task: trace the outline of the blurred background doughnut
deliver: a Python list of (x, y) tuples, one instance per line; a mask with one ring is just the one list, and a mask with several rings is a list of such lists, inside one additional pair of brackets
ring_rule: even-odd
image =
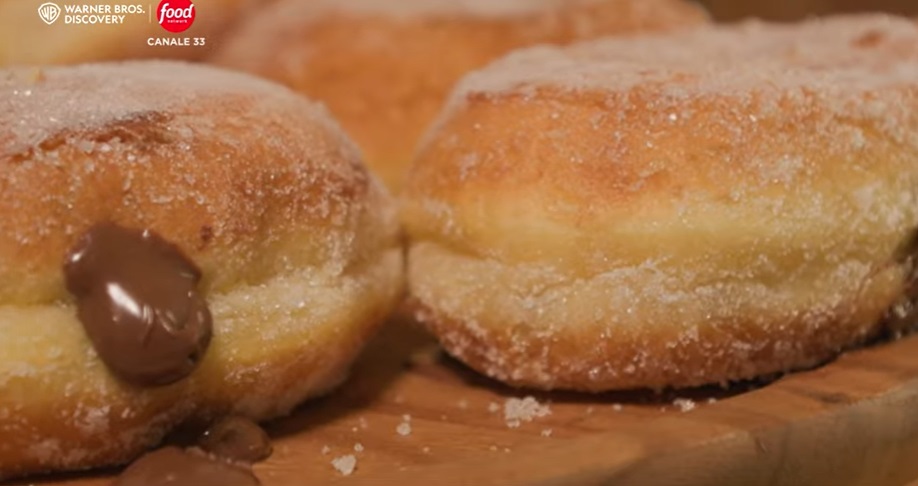
[(397, 188), (419, 137), (441, 106), (443, 100), (458, 77), (515, 48), (542, 43), (562, 44), (606, 35), (669, 29), (705, 23), (707, 16), (698, 6), (681, 0), (421, 0), (400, 1), (356, 0), (282, 0), (245, 23), (213, 59), (218, 64), (243, 70), (276, 80), (325, 103), (363, 150), (368, 164), (393, 190)]

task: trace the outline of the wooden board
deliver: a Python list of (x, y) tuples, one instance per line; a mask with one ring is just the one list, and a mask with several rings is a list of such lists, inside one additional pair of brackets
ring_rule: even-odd
[(903, 15), (918, 15), (918, 3), (914, 0), (748, 0), (744, 1), (728, 0), (698, 0), (710, 12), (714, 19), (721, 21), (734, 21), (745, 18), (754, 17), (777, 21), (798, 20), (811, 16), (841, 13), (872, 12), (886, 12)]
[[(269, 460), (256, 466), (256, 473), (266, 486), (397, 484), (404, 485), (707, 485), (903, 485), (918, 477), (918, 336), (881, 344), (848, 353), (827, 366), (786, 376), (771, 383), (664, 393), (615, 393), (598, 396), (570, 394), (535, 394), (536, 399), (550, 407), (551, 414), (510, 428), (502, 414), (506, 399), (527, 395), (486, 380), (441, 355), (427, 336), (404, 324), (393, 324), (373, 344), (355, 369), (352, 379), (333, 395), (304, 405), (291, 416), (270, 425), (276, 451)], [(26, 480), (14, 485), (95, 486), (108, 485), (112, 473)], [(331, 466), (332, 459), (349, 454), (357, 458), (356, 470), (346, 478)], [(409, 422), (410, 434), (401, 435), (395, 431), (402, 422)]]

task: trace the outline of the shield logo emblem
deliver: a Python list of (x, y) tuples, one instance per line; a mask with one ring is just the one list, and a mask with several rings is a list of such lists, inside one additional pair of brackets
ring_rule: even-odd
[(61, 11), (60, 7), (56, 4), (51, 2), (47, 2), (39, 6), (38, 11), (40, 17), (46, 24), (50, 25), (54, 23), (58, 18)]

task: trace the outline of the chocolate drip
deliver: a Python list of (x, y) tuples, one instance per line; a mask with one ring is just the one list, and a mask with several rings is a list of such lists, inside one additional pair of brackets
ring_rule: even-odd
[(141, 385), (163, 385), (175, 382), (190, 374), (204, 355), (211, 338), (211, 316), (205, 300), (196, 288), (201, 276), (199, 268), (175, 246), (149, 230), (139, 231), (127, 229), (111, 223), (97, 224), (83, 235), (68, 255), (64, 267), (67, 288), (76, 299), (78, 317), (100, 358), (114, 374), (130, 382)]
[(249, 468), (210, 458), (200, 452), (186, 451), (176, 447), (166, 447), (144, 455), (133, 463), (114, 481), (113, 486), (260, 486), (259, 481)]
[(232, 461), (252, 463), (264, 460), (272, 454), (272, 447), (267, 433), (255, 423), (250, 420), (240, 417), (227, 417), (215, 423), (203, 435), (199, 443), (200, 447), (206, 451), (219, 457)]

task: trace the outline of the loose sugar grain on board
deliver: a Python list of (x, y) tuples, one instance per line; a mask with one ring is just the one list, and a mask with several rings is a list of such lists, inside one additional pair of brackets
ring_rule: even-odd
[(681, 412), (688, 412), (694, 409), (697, 406), (693, 400), (685, 398), (677, 398), (673, 401), (673, 405), (677, 407)]
[(411, 415), (406, 414), (402, 416), (403, 421), (396, 427), (396, 431), (399, 435), (403, 436), (407, 436), (411, 434), (411, 427), (410, 423), (411, 419)]
[(356, 467), (356, 457), (352, 454), (342, 456), (338, 457), (332, 460), (332, 466), (340, 473), (344, 476), (349, 476), (355, 471)]
[(544, 417), (551, 414), (550, 406), (539, 403), (533, 396), (528, 396), (522, 399), (516, 398), (511, 398), (506, 401), (504, 405), (504, 418), (507, 426), (511, 428), (515, 428), (520, 426), (521, 422), (530, 422), (537, 418)]

